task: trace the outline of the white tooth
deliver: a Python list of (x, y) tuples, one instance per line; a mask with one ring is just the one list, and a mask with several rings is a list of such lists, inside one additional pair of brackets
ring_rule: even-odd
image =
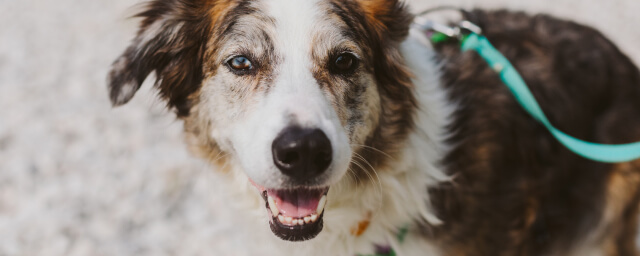
[(315, 214), (314, 214), (310, 216), (311, 222), (315, 222), (317, 220), (318, 216)]
[(278, 221), (279, 219), (280, 223), (284, 223), (285, 222), (285, 218), (281, 215), (278, 215)]
[(320, 200), (318, 206), (317, 205), (317, 209), (316, 213), (319, 215), (322, 214), (323, 211), (327, 200), (326, 197), (326, 195), (324, 195)]
[(298, 219), (298, 225), (304, 225), (305, 224), (303, 219)]
[(279, 209), (278, 209), (274, 199), (273, 198), (269, 196), (267, 202), (268, 200), (269, 207), (273, 215), (274, 216), (278, 216), (279, 212)]
[(286, 218), (285, 216), (285, 223), (290, 224), (292, 221), (292, 217), (287, 216)]
[(307, 216), (308, 217), (304, 217), (304, 222), (306, 223), (310, 223), (311, 221), (311, 217)]
[(297, 219), (293, 219), (292, 223), (290, 224), (294, 225), (298, 225), (298, 220)]

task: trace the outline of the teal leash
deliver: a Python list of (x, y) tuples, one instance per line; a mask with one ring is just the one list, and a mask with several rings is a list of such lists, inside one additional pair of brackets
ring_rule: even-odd
[(510, 90), (522, 107), (535, 119), (545, 126), (557, 140), (570, 150), (583, 157), (596, 161), (608, 163), (618, 163), (631, 161), (640, 158), (640, 142), (625, 144), (602, 144), (584, 141), (571, 136), (559, 130), (551, 124), (537, 102), (523, 79), (512, 64), (494, 47), (491, 44), (485, 36), (472, 32), (463, 39), (462, 46), (462, 51), (474, 50), (497, 72), (504, 83)]
[[(440, 43), (455, 37), (461, 41), (461, 47), (463, 51), (467, 51), (472, 50), (478, 53), (488, 64), (492, 69), (498, 73), (502, 81), (510, 90), (519, 104), (535, 119), (543, 125), (560, 143), (573, 152), (585, 158), (595, 161), (607, 163), (620, 163), (640, 159), (640, 142), (625, 144), (602, 144), (584, 141), (571, 136), (559, 130), (551, 124), (537, 102), (523, 79), (515, 68), (489, 41), (485, 36), (481, 35), (481, 29), (474, 24), (468, 21), (461, 22), (459, 27), (452, 28), (430, 22), (426, 24), (418, 24), (419, 28), (434, 31), (430, 38), (434, 44)], [(443, 26), (447, 30), (440, 30)]]

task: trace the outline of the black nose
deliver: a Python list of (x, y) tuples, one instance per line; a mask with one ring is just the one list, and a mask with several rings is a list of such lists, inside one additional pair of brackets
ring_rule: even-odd
[(306, 129), (294, 126), (285, 129), (274, 141), (272, 145), (272, 152), (275, 165), (285, 174), (299, 181), (305, 181), (318, 176), (324, 172), (329, 166), (332, 160), (332, 150), (331, 143), (324, 132), (319, 129)]

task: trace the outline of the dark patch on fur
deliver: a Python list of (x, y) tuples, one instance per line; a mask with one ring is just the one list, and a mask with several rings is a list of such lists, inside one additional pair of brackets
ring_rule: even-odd
[(336, 102), (332, 103), (338, 106), (336, 109), (339, 115), (347, 121), (342, 125), (346, 127), (348, 137), (352, 137), (357, 126), (364, 124), (364, 114), (367, 106), (363, 104), (365, 100), (365, 93), (369, 88), (368, 84), (360, 83), (363, 72), (372, 72), (369, 66), (362, 67), (360, 63), (353, 73), (347, 74), (335, 74), (331, 71), (334, 59), (346, 50), (341, 49), (334, 49), (325, 59), (318, 56), (311, 56), (315, 64), (312, 73), (320, 88), (324, 90), (334, 97)]
[[(444, 80), (452, 102), (462, 103), (449, 130), (453, 132), (450, 143), (456, 145), (444, 161), (455, 182), (431, 190), (433, 202), (444, 225), (428, 228), (431, 237), (445, 246), (448, 255), (547, 255), (551, 253), (563, 254), (597, 227), (607, 206), (608, 179), (618, 172), (639, 173), (638, 163), (614, 170), (614, 165), (593, 162), (582, 158), (569, 151), (555, 140), (546, 129), (524, 112), (498, 77), (475, 52), (460, 53), (458, 44), (445, 44), (438, 47), (444, 61)], [(483, 29), (486, 36), (519, 70), (552, 123), (560, 129), (578, 138), (601, 143), (626, 143), (640, 140), (640, 75), (633, 63), (599, 32), (587, 27), (541, 15), (531, 17), (522, 13), (473, 11), (471, 16)], [(621, 221), (606, 225), (604, 237), (615, 237), (612, 255), (636, 255), (635, 240), (639, 195), (636, 189), (631, 199), (613, 198), (626, 207), (625, 215), (617, 217)]]
[(348, 81), (348, 88), (345, 95), (345, 106), (347, 110), (352, 110), (348, 114), (347, 123), (349, 127), (352, 127), (359, 124), (364, 121), (364, 111), (368, 111), (365, 109), (360, 109), (363, 105), (365, 99), (364, 95), (367, 90), (367, 87), (363, 85), (353, 81)]
[[(414, 126), (413, 117), (416, 107), (416, 101), (413, 94), (413, 87), (410, 74), (399, 51), (399, 44), (407, 37), (409, 26), (413, 18), (401, 1), (375, 1), (366, 5), (361, 1), (331, 1), (331, 13), (338, 15), (350, 30), (343, 32), (364, 48), (363, 65), (374, 74), (378, 87), (382, 111), (381, 111), (378, 124), (365, 143), (365, 147), (360, 148), (357, 153), (367, 162), (361, 165), (377, 169), (384, 165), (389, 158), (376, 150), (382, 151), (389, 155), (395, 155)], [(362, 93), (358, 88), (354, 88), (349, 97)], [(351, 166), (355, 170), (366, 171), (356, 166)], [(368, 146), (377, 150), (366, 149)]]

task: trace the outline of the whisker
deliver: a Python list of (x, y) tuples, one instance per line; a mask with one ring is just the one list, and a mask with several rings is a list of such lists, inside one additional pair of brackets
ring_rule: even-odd
[[(365, 158), (360, 155), (356, 153), (355, 154), (359, 159), (363, 161), (370, 167), (372, 172), (375, 174), (378, 181), (378, 184), (381, 195), (382, 193), (382, 186), (380, 178), (376, 170)], [(382, 198), (382, 195), (381, 196)]]
[(348, 167), (347, 173), (354, 181), (356, 185), (356, 191), (359, 187), (360, 183), (360, 181), (357, 175), (353, 169), (349, 168)]
[(374, 177), (367, 171), (366, 170), (362, 165), (356, 162), (352, 162), (356, 165), (364, 171), (364, 172), (367, 176), (373, 183), (375, 185), (376, 193), (380, 194), (382, 193), (380, 189), (380, 191), (378, 191), (380, 188), (379, 184), (375, 181)]
[(375, 185), (377, 189), (377, 193), (380, 199), (383, 197), (382, 186), (380, 178), (377, 172), (373, 166), (360, 155), (356, 153), (354, 153), (355, 158), (353, 159), (364, 161), (375, 175), (376, 179), (372, 176), (366, 168), (356, 161), (351, 161), (355, 164), (362, 169), (367, 176), (372, 180)]
[(360, 144), (351, 144), (351, 146), (361, 147), (365, 149), (368, 149), (381, 154), (393, 160), (395, 160), (396, 159), (389, 154), (381, 150), (374, 147), (369, 146)]
[[(231, 154), (229, 153), (227, 153), (220, 155), (220, 152), (217, 157), (213, 160), (215, 162), (229, 155)], [(225, 162), (227, 162), (226, 160)]]

